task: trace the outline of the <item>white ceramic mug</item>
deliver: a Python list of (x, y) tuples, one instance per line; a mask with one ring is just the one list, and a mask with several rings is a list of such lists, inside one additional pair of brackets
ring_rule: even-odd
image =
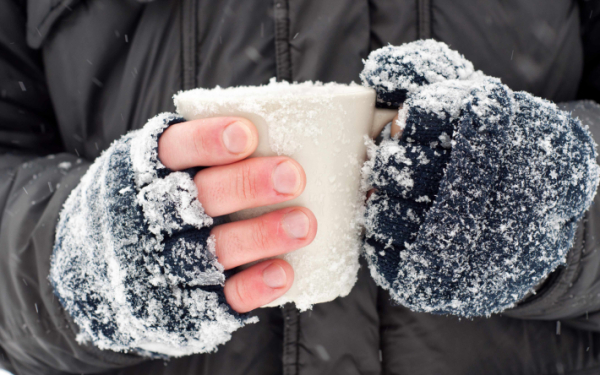
[(366, 158), (365, 136), (375, 137), (398, 111), (375, 109), (375, 90), (355, 84), (350, 85), (331, 83), (326, 84), (309, 82), (292, 84), (272, 80), (267, 86), (256, 86), (191, 90), (178, 93), (174, 98), (177, 112), (187, 120), (221, 116), (237, 116), (249, 119), (258, 129), (259, 145), (251, 157), (287, 155), (301, 164), (306, 174), (307, 182), (304, 192), (295, 200), (268, 206), (244, 210), (230, 215), (233, 221), (251, 218), (285, 207), (302, 206), (309, 208), (317, 218), (318, 230), (316, 237), (310, 245), (279, 257), (290, 263), (294, 270), (294, 284), (287, 293), (266, 306), (275, 306), (294, 301), (298, 309), (305, 310), (317, 303), (326, 302), (349, 293), (356, 281), (361, 245), (361, 229), (356, 220), (364, 203), (365, 192), (360, 190), (361, 168)]

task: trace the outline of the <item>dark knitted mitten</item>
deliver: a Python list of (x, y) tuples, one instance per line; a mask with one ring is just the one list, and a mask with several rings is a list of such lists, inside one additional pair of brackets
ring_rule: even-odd
[(257, 319), (239, 315), (226, 304), (223, 291), (225, 275), (215, 255), (215, 240), (209, 233), (215, 221), (205, 213), (197, 198), (197, 191), (190, 172), (170, 172), (158, 159), (158, 138), (169, 125), (184, 120), (171, 114), (162, 114), (150, 120), (142, 129), (130, 132), (111, 145), (91, 166), (65, 203), (57, 226), (50, 278), (58, 298), (80, 328), (79, 342), (92, 342), (97, 348), (118, 351), (131, 351), (150, 356), (157, 354), (177, 356), (214, 351), (218, 345), (229, 340), (233, 331)]
[[(370, 151), (371, 158), (364, 167), (366, 182), (377, 190), (367, 202), (365, 254), (373, 277), (378, 285), (388, 290), (395, 301), (417, 311), (466, 316), (486, 316), (510, 308), (559, 265), (564, 262), (573, 240), (576, 224), (593, 201), (600, 175), (600, 168), (596, 163), (595, 143), (588, 131), (581, 123), (552, 103), (522, 92), (514, 93), (499, 81), (476, 72), (466, 79), (433, 82), (407, 92), (407, 98), (399, 115), (399, 123), (404, 129), (400, 139), (386, 139)], [(404, 70), (408, 80), (414, 79), (414, 71), (426, 72), (431, 62), (418, 60), (411, 63), (419, 68)], [(402, 75), (404, 65), (399, 63), (392, 71)], [(389, 84), (390, 91), (398, 93), (406, 89)], [(403, 56), (395, 56), (391, 61), (404, 62)], [(445, 60), (438, 56), (435, 61)]]

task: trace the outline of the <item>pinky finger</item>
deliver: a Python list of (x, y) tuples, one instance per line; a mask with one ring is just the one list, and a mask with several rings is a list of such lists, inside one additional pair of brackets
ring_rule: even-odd
[(230, 306), (236, 311), (240, 313), (244, 313), (265, 305), (283, 295), (292, 285), (294, 276), (292, 267), (286, 262), (280, 259), (271, 259), (254, 265), (234, 275), (226, 281), (224, 289), (225, 296)]

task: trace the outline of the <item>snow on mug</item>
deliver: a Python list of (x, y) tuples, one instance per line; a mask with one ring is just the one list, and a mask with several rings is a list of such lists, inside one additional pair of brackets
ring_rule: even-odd
[(272, 80), (268, 85), (209, 89), (196, 89), (178, 93), (174, 98), (177, 112), (187, 120), (221, 116), (237, 116), (249, 119), (258, 128), (259, 144), (252, 157), (287, 155), (301, 164), (306, 174), (307, 182), (304, 192), (293, 200), (268, 206), (243, 210), (230, 215), (233, 221), (252, 218), (277, 209), (293, 206), (303, 206), (309, 208), (317, 218), (318, 230), (316, 237), (310, 245), (279, 257), (287, 261), (294, 268), (294, 283), (288, 292), (266, 306), (277, 306), (293, 301), (300, 310), (307, 310), (314, 304), (329, 301), (348, 294), (356, 282), (361, 244), (361, 228), (356, 222), (365, 198), (360, 189), (361, 168), (366, 158), (365, 136), (375, 137), (398, 111), (375, 109), (375, 90), (355, 84), (319, 83), (308, 82), (298, 83), (276, 82)]

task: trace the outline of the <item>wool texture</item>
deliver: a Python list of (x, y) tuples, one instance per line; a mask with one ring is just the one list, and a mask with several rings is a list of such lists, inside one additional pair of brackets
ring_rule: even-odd
[(226, 303), (223, 291), (225, 273), (215, 254), (215, 240), (209, 233), (215, 221), (206, 214), (197, 199), (197, 190), (190, 173), (169, 171), (158, 159), (158, 138), (167, 127), (184, 120), (172, 114), (162, 114), (150, 120), (141, 130), (131, 132), (114, 142), (92, 165), (64, 204), (56, 230), (56, 239), (51, 264), (50, 280), (61, 303), (81, 329), (77, 338), (80, 343), (90, 342), (101, 349), (132, 352), (146, 356), (177, 356), (215, 351), (218, 345), (229, 340), (233, 331), (257, 319), (238, 314)]
[(417, 41), (399, 46), (389, 45), (371, 52), (364, 62), (364, 68), (360, 75), (363, 85), (374, 88), (377, 93), (377, 106), (396, 108), (405, 101), (408, 94), (417, 91), (423, 86), (451, 79), (464, 80), (474, 78), (482, 74), (474, 70), (473, 64), (457, 52), (451, 49), (444, 43), (430, 39)]
[[(387, 77), (379, 86), (391, 91), (383, 98), (396, 97), (403, 103), (398, 122), (403, 131), (400, 137), (384, 139), (378, 147), (370, 152), (372, 156), (363, 169), (367, 185), (376, 189), (367, 202), (365, 253), (374, 280), (389, 293), (395, 301), (416, 311), (472, 317), (499, 313), (513, 306), (564, 261), (573, 241), (576, 225), (592, 202), (598, 185), (600, 169), (596, 162), (596, 146), (586, 126), (552, 103), (523, 92), (514, 92), (497, 79), (475, 72), (461, 79), (422, 80), (422, 73), (437, 61), (460, 61), (453, 52), (448, 56), (435, 55), (448, 53), (445, 47), (429, 48), (434, 54), (406, 65), (403, 51), (413, 52), (420, 42), (413, 46), (391, 47), (373, 53), (379, 61), (387, 61), (378, 71), (371, 68), (363, 70), (364, 84), (372, 85), (368, 75), (376, 72), (378, 78)], [(412, 91), (408, 91), (404, 82), (422, 82)], [(460, 62), (454, 69), (461, 72), (466, 63)]]

